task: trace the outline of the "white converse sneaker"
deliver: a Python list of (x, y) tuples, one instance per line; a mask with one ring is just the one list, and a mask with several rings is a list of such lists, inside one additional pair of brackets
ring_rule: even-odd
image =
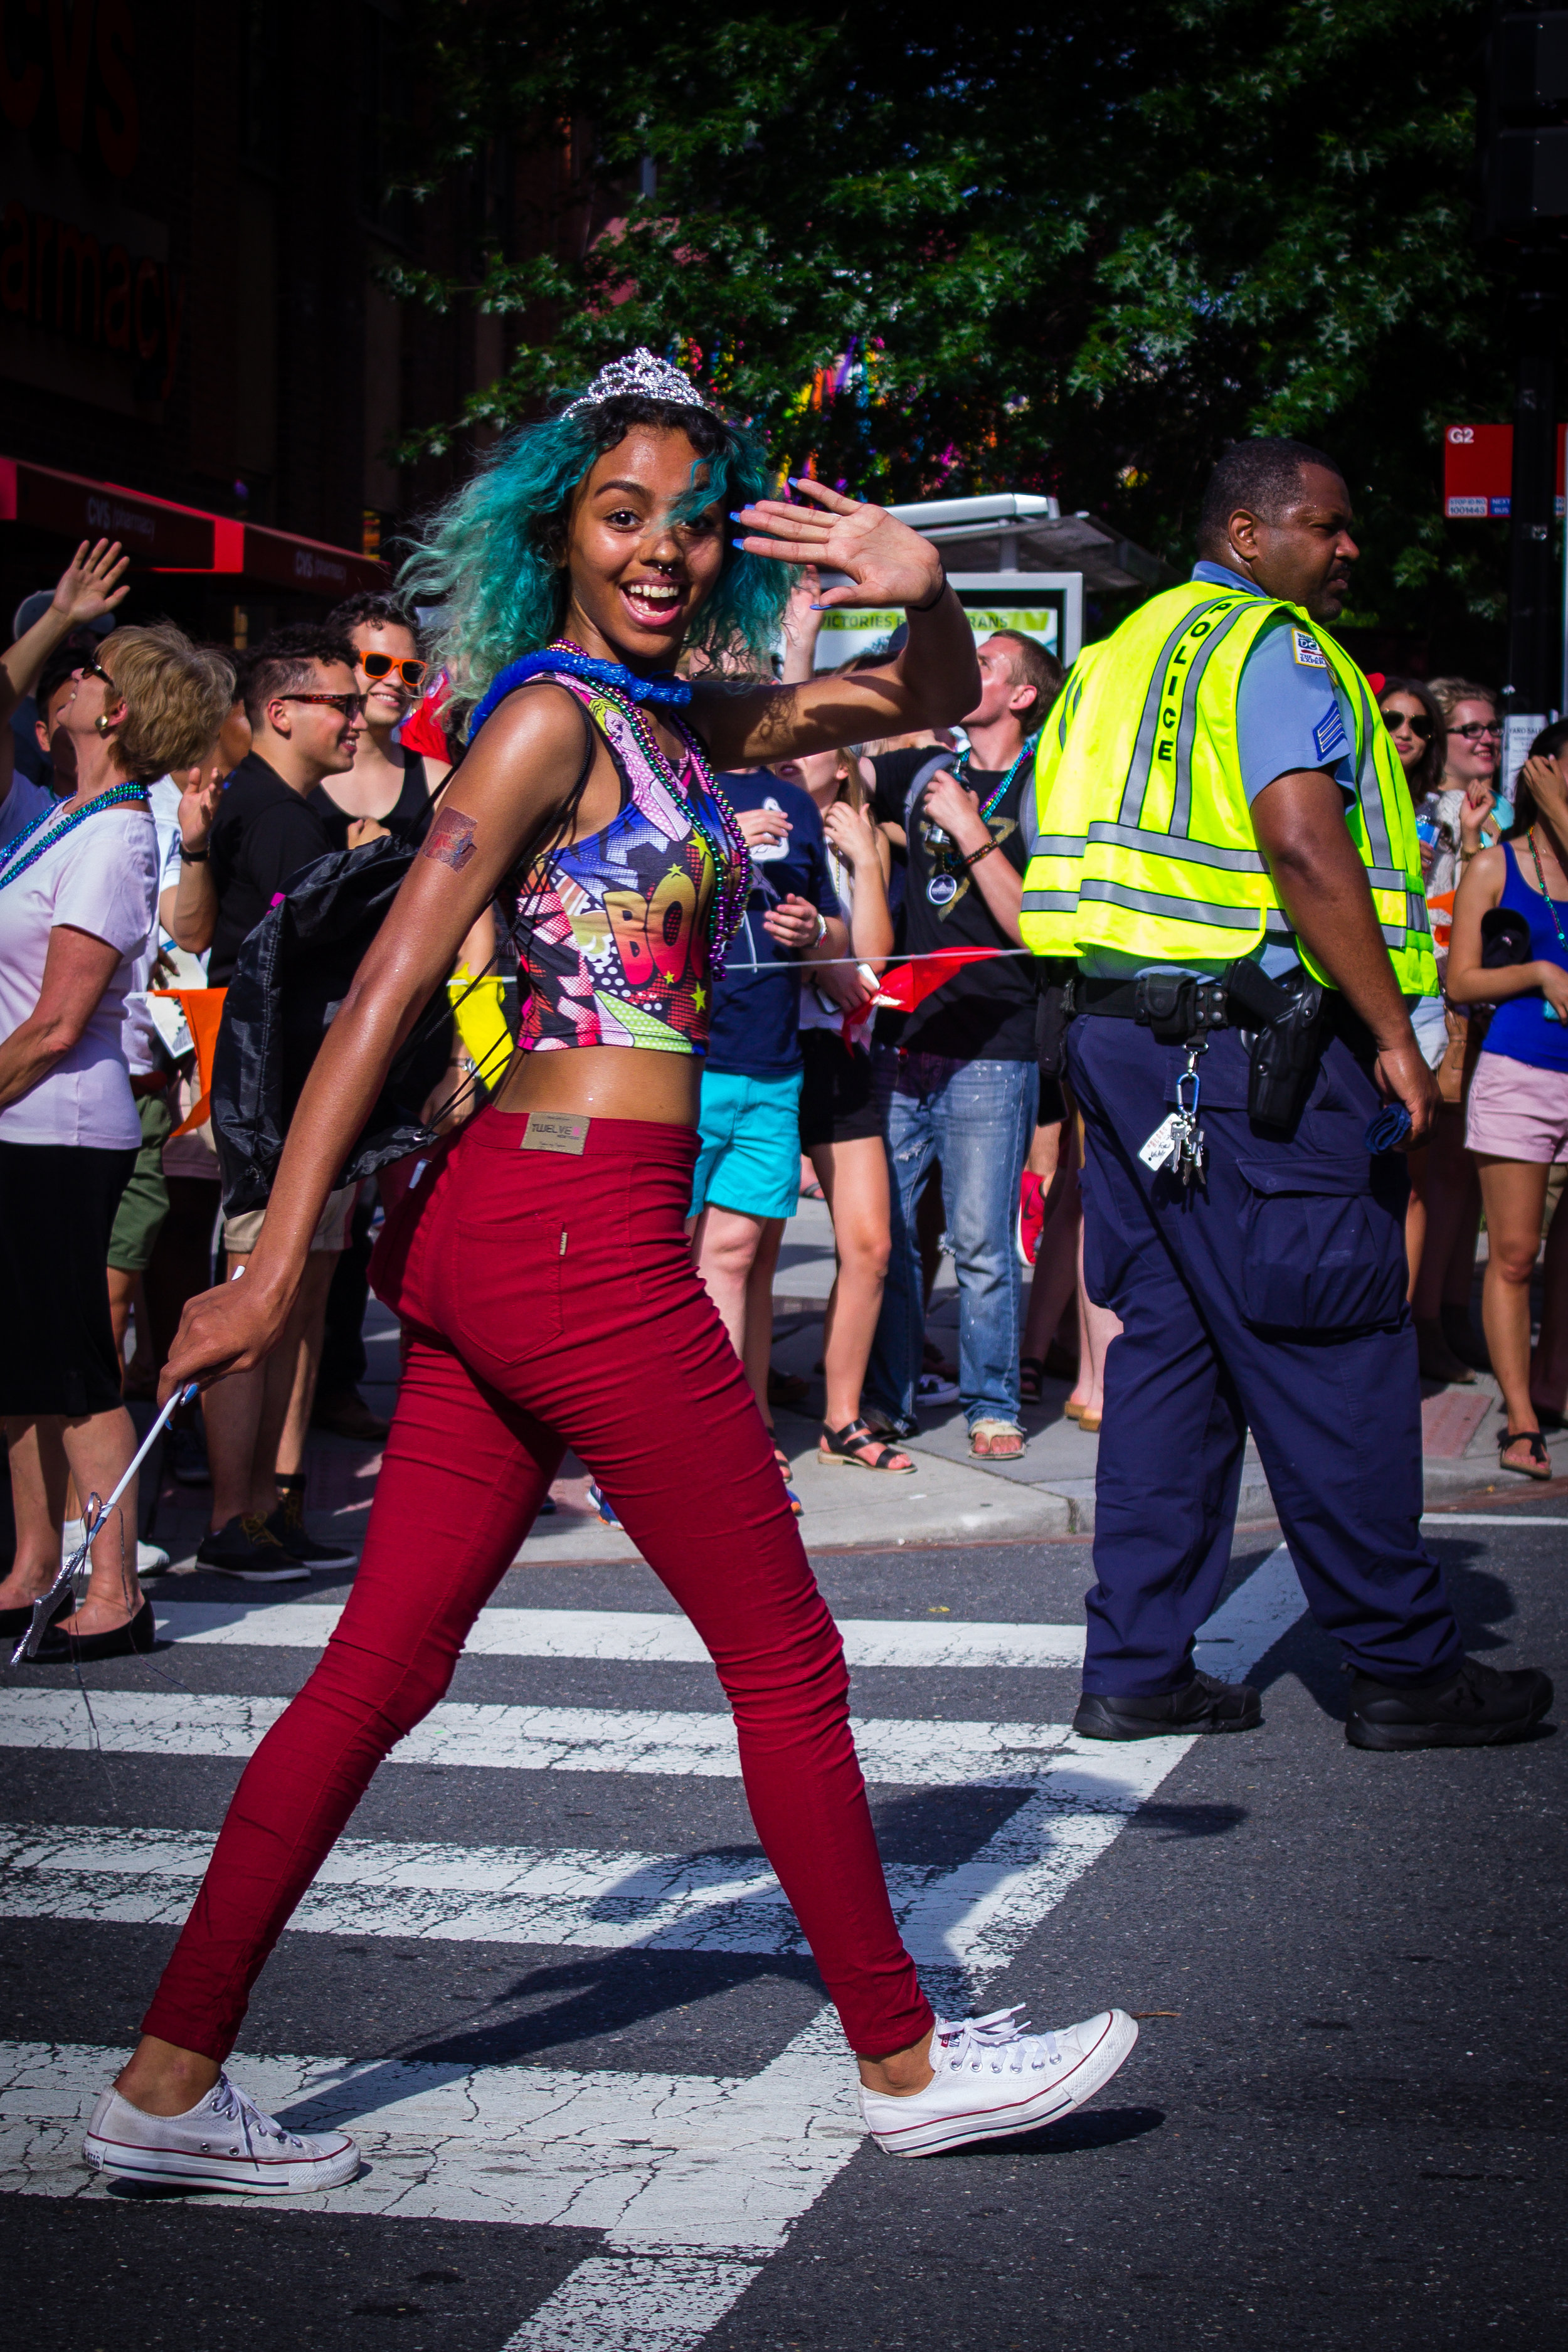
[(1138, 2025), (1124, 2012), (1114, 2010), (1058, 2032), (1034, 2036), (1014, 2022), (1019, 2011), (1014, 2007), (975, 2020), (937, 2021), (931, 2051), (935, 2078), (921, 2093), (900, 2097), (859, 2090), (862, 2116), (878, 2147), (889, 2154), (915, 2158), (993, 2137), (1005, 2137), (1038, 2127), (1079, 2107), (1107, 2083), (1129, 2055), (1138, 2037)]
[(137, 2108), (110, 2088), (97, 2101), (83, 2147), (89, 2165), (123, 2177), (260, 2194), (325, 2190), (343, 2185), (356, 2177), (361, 2159), (357, 2145), (342, 2132), (318, 2137), (295, 2136), (262, 2110), (223, 2073), (214, 2088), (195, 2108), (174, 2117), (155, 2116)]

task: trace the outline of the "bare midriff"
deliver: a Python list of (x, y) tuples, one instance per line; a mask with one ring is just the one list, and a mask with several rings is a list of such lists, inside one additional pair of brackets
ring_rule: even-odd
[(519, 1055), (497, 1097), (497, 1108), (507, 1114), (553, 1109), (594, 1117), (695, 1127), (697, 1120), (701, 1061), (693, 1055), (598, 1045), (561, 1052)]

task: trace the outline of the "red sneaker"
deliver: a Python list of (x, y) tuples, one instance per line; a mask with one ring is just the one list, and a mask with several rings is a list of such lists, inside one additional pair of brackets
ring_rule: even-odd
[(1037, 1260), (1045, 1222), (1046, 1184), (1040, 1177), (1026, 1171), (1021, 1179), (1019, 1207), (1016, 1225), (1016, 1243), (1020, 1262), (1026, 1268), (1033, 1268)]

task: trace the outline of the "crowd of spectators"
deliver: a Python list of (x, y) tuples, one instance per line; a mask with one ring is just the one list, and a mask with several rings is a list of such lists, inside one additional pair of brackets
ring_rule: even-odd
[[(7, 1262), (0, 1378), (17, 1535), (0, 1606), (14, 1620), (81, 1538), (84, 1499), (112, 1486), (132, 1447), (123, 1396), (148, 1398), (185, 1299), (247, 1265), (266, 1209), (226, 1213), (205, 1093), (216, 1006), (257, 925), (307, 866), (380, 840), (416, 848), (452, 766), (408, 725), (427, 680), (416, 619), (388, 596), (355, 597), (322, 623), (279, 630), (238, 664), (171, 629), (116, 626), (124, 562), (85, 546), (52, 593), (26, 600), (0, 676), (0, 1240)], [(787, 1383), (772, 1365), (774, 1269), (804, 1179), (828, 1206), (837, 1264), (823, 1335), (821, 1463), (908, 1475), (921, 1410), (957, 1402), (976, 1460), (1016, 1460), (1027, 1444), (1022, 1409), (1064, 1381), (1066, 1416), (1094, 1431), (1116, 1318), (1089, 1300), (1082, 1276), (1081, 1127), (1063, 1076), (1061, 991), (1017, 944), (1025, 847), (1019, 811), (1061, 667), (1033, 637), (1003, 628), (977, 648), (983, 691), (961, 734), (865, 744), (723, 777), (753, 857), (753, 894), (714, 1001), (690, 1220), (694, 1256), (767, 1421)], [(1373, 680), (1415, 807), (1440, 986), (1415, 1018), (1444, 1102), (1426, 1145), (1410, 1155), (1409, 1280), (1424, 1377), (1463, 1384), (1495, 1368), (1507, 1413), (1501, 1466), (1536, 1478), (1550, 1474), (1542, 1433), (1568, 1416), (1568, 1234), (1552, 1171), (1568, 1160), (1568, 721), (1542, 733), (1519, 779), (1501, 779), (1499, 699), (1469, 678)], [(221, 1382), (175, 1417), (165, 1456), (177, 1479), (212, 1491), (203, 1565), (249, 1582), (289, 1582), (354, 1557), (305, 1521), (306, 1434), (312, 1423), (370, 1442), (386, 1430), (359, 1394), (374, 1184), (340, 1186), (323, 1213), (292, 1324), (265, 1365)], [(499, 1013), (498, 921), (488, 914), (467, 942), (451, 986), (458, 1005), (489, 985), (481, 1045), (470, 1004), (428, 1114), (445, 1124), (482, 1099), (511, 1046)], [(75, 1641), (142, 1647), (150, 1622), (137, 1580), (168, 1562), (135, 1535), (134, 1499), (94, 1540)], [(809, 575), (789, 612), (784, 677), (812, 674), (819, 624)], [(927, 1334), (933, 1283), (943, 1252), (957, 1277), (957, 1364)], [(1481, 1337), (1469, 1311), (1483, 1208), (1488, 1241)], [(1544, 1318), (1532, 1351), (1531, 1299), (1545, 1229)], [(920, 978), (889, 1001), (888, 968), (908, 956)], [(789, 1454), (774, 1453), (798, 1513)]]

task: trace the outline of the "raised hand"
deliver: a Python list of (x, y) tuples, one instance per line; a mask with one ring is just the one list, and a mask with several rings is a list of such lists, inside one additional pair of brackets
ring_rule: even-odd
[(120, 544), (100, 540), (89, 549), (85, 540), (57, 583), (51, 602), (53, 609), (63, 615), (73, 628), (88, 623), (114, 609), (129, 593), (129, 583), (122, 578), (129, 566), (129, 557), (122, 554)]
[(1526, 760), (1521, 773), (1521, 780), (1529, 789), (1540, 811), (1559, 838), (1568, 844), (1568, 782), (1557, 759), (1536, 756)]
[(826, 838), (849, 866), (858, 866), (879, 862), (876, 828), (868, 807), (863, 803), (858, 810), (848, 801), (837, 801), (823, 814), (823, 827)]
[(198, 764), (182, 772), (181, 793), (177, 807), (177, 818), (182, 844), (187, 850), (199, 851), (205, 848), (222, 796), (225, 780), (215, 764)]
[(805, 504), (762, 499), (731, 516), (746, 534), (736, 542), (747, 552), (795, 564), (810, 564), (847, 573), (850, 584), (826, 592), (817, 601), (823, 611), (837, 606), (926, 607), (940, 596), (943, 575), (940, 556), (927, 540), (876, 505), (847, 498), (818, 482), (803, 478), (791, 483)]

